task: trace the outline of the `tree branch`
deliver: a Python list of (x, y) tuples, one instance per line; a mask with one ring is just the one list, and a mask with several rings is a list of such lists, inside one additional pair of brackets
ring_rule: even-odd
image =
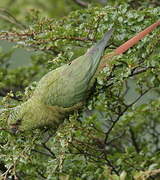
[(136, 140), (135, 134), (131, 127), (130, 126), (129, 130), (131, 137), (132, 143), (137, 153), (141, 152), (140, 151), (139, 145), (138, 144)]
[(73, 0), (75, 3), (83, 7), (88, 7), (89, 3), (85, 2), (81, 0)]
[(112, 124), (108, 130), (105, 134), (106, 134), (104, 142), (106, 145), (108, 140), (109, 135), (116, 124), (124, 113), (131, 107), (139, 101), (137, 100), (140, 100), (145, 94), (149, 92), (149, 90), (153, 89), (151, 88), (150, 88), (146, 90), (139, 95), (132, 103), (128, 104), (129, 105), (124, 104), (125, 106), (124, 110), (123, 110), (120, 112), (119, 113), (117, 117), (113, 122), (112, 120)]

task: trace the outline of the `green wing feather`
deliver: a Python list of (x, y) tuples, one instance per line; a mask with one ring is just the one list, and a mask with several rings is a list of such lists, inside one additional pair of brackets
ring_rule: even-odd
[(38, 85), (35, 90), (32, 97), (27, 101), (18, 106), (13, 109), (8, 118), (8, 124), (13, 132), (15, 132), (20, 129), (21, 131), (38, 127), (52, 124), (52, 128), (57, 128), (63, 121), (67, 113), (77, 109), (77, 108), (81, 107), (82, 103), (87, 95), (90, 87), (90, 82), (93, 81), (95, 73), (99, 65), (101, 56), (102, 56), (105, 47), (112, 34), (112, 30), (105, 34), (103, 38), (94, 46), (89, 49), (84, 55), (74, 60), (71, 64), (67, 64), (60, 67), (48, 73), (39, 81)]
[(55, 70), (52, 71), (45, 75), (39, 82), (38, 87), (37, 87), (33, 96), (38, 96), (42, 102), (49, 106), (55, 106), (55, 105), (63, 107), (70, 107), (84, 100), (87, 94), (88, 86), (89, 88), (89, 83), (94, 75), (98, 66), (100, 62), (100, 59), (107, 44), (107, 43), (111, 36), (113, 30), (111, 30), (106, 33), (102, 39), (87, 51), (87, 53), (74, 60), (71, 64), (67, 64), (60, 67)]

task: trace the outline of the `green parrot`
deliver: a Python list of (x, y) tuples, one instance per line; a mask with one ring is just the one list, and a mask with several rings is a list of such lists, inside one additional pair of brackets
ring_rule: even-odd
[(98, 67), (105, 48), (112, 34), (113, 30), (111, 30), (104, 34), (106, 35), (92, 47), (83, 55), (74, 60), (70, 64), (66, 64), (48, 73), (41, 78), (31, 98), (25, 102), (18, 106), (12, 109), (8, 118), (8, 124), (13, 132), (27, 130), (39, 127), (48, 126), (52, 127), (53, 129), (57, 129), (59, 125), (63, 122), (65, 117), (70, 113), (75, 110), (80, 108), (85, 100), (94, 81), (94, 76)]
[(144, 30), (140, 32), (135, 36), (117, 48), (109, 54), (102, 57), (105, 48), (111, 36), (113, 31), (112, 29), (106, 33), (105, 33), (104, 37), (93, 46), (83, 55), (74, 60), (70, 64), (66, 64), (48, 73), (42, 77), (37, 86), (31, 98), (25, 102), (18, 106), (12, 109), (8, 118), (8, 124), (12, 132), (22, 131), (36, 128), (40, 127), (49, 126), (56, 130), (60, 124), (64, 121), (65, 117), (72, 112), (82, 107), (93, 85), (96, 78), (97, 73), (115, 56), (123, 53), (126, 51), (158, 26), (160, 25), (160, 21), (158, 21), (151, 25)]

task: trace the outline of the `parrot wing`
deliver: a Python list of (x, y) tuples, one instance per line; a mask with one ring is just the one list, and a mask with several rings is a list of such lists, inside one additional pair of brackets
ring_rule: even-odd
[(112, 34), (113, 30), (112, 28), (111, 30), (106, 33), (105, 34), (101, 40), (99, 41), (87, 51), (84, 55), (79, 57), (73, 61), (69, 64), (64, 65), (46, 74), (39, 82), (38, 86), (35, 91), (34, 95), (38, 98), (40, 99), (40, 101), (49, 106), (71, 107), (72, 106), (77, 104), (78, 103), (83, 101), (87, 95), (87, 91), (89, 87), (89, 84), (95, 73), (97, 69), (100, 62), (100, 59), (109, 40)]
[[(90, 82), (89, 74), (91, 67), (89, 64), (86, 64), (86, 66), (80, 64), (80, 62), (81, 58), (85, 58), (84, 56), (82, 56), (76, 59), (78, 61), (75, 61), (70, 64), (64, 65), (57, 69), (48, 73), (40, 80), (36, 89), (33, 96), (39, 97), (41, 101), (45, 104), (49, 106), (53, 106), (55, 105), (63, 107), (71, 107), (71, 106), (76, 104), (81, 101), (84, 100), (88, 86), (89, 80)], [(86, 58), (86, 62), (88, 62), (87, 59), (91, 57), (86, 57)]]

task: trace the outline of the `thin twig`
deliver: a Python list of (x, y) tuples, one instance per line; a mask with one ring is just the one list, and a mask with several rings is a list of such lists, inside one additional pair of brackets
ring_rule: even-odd
[(81, 0), (74, 0), (75, 3), (83, 7), (88, 7), (89, 3), (87, 3)]
[(34, 149), (30, 150), (32, 151), (46, 156), (54, 158), (53, 157), (50, 153), (43, 152), (35, 149)]
[(27, 27), (19, 21), (9, 12), (5, 9), (1, 8), (0, 9), (0, 18), (1, 18), (17, 26), (21, 29), (25, 29)]
[(131, 127), (130, 126), (129, 130), (131, 137), (132, 143), (137, 153), (141, 152), (140, 151), (139, 145), (138, 144), (136, 140), (135, 134)]
[(112, 143), (114, 141), (124, 136), (126, 132), (127, 131), (123, 131), (121, 134), (115, 137), (109, 141), (108, 140), (107, 145)]
[(151, 88), (150, 88), (146, 90), (139, 95), (141, 96), (139, 96), (131, 103), (125, 106), (124, 110), (120, 112), (119, 113), (117, 117), (112, 123), (112, 124), (108, 130), (105, 134), (106, 134), (105, 138), (104, 143), (107, 144), (108, 138), (110, 133), (114, 127), (121, 117), (128, 109), (139, 101), (145, 94), (149, 92), (150, 89), (151, 91)]
[(48, 146), (44, 143), (42, 145), (44, 149), (45, 149), (53, 156), (51, 157), (55, 159), (57, 157), (55, 155)]

